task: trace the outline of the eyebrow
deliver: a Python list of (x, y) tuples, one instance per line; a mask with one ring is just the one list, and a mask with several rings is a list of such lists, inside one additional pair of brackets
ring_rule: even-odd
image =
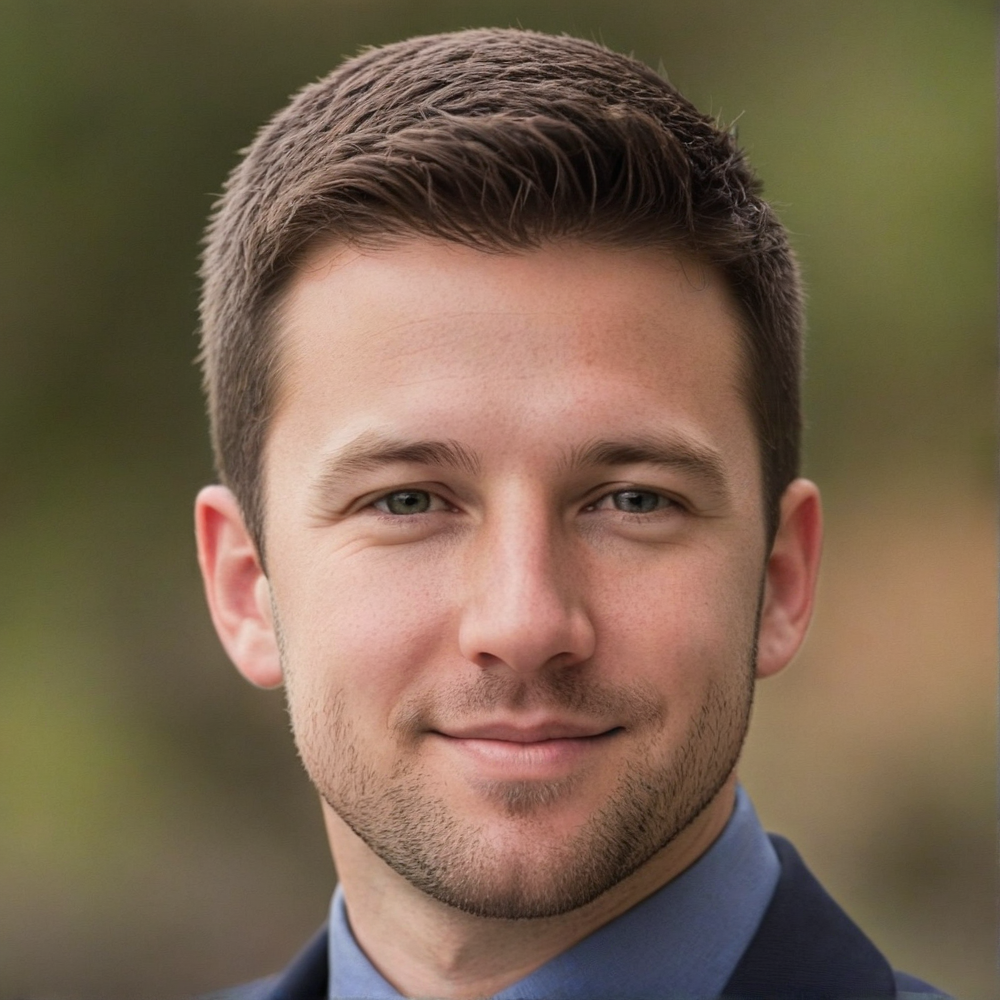
[(567, 465), (572, 472), (595, 466), (617, 466), (647, 464), (680, 471), (695, 479), (719, 501), (729, 500), (728, 478), (722, 458), (715, 450), (679, 436), (669, 435), (661, 437), (643, 437), (630, 440), (602, 440), (594, 441), (571, 451)]
[(409, 441), (388, 437), (372, 430), (363, 433), (325, 460), (316, 482), (316, 489), (321, 495), (333, 492), (344, 478), (396, 464), (416, 464), (452, 467), (474, 475), (479, 473), (481, 466), (478, 456), (455, 441)]

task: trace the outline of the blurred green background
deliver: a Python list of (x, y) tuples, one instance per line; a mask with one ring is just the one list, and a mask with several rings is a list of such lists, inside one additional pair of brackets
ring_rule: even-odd
[(596, 38), (662, 67), (701, 108), (733, 120), (795, 240), (811, 290), (808, 470), (826, 489), (829, 538), (816, 624), (797, 665), (762, 686), (743, 774), (767, 825), (793, 837), (813, 867), (896, 963), (970, 1000), (995, 997), (995, 354), (994, 9), (987, 0), (607, 0), (326, 0), (3, 0), (0, 4), (0, 946), (0, 997), (130, 999), (180, 996), (274, 970), (323, 918), (333, 880), (314, 799), (293, 755), (280, 696), (251, 690), (224, 661), (203, 608), (189, 525), (192, 495), (212, 475), (194, 363), (199, 230), (237, 151), (289, 94), (365, 44), (457, 27), (511, 24)]

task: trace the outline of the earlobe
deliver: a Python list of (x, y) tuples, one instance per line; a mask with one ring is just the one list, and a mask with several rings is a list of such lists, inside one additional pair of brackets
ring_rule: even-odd
[(272, 618), (268, 581), (261, 566), (255, 544), (246, 527), (236, 498), (226, 487), (216, 485), (203, 488), (196, 499), (195, 523), (199, 561), (212, 620), (223, 646), (240, 673), (253, 684), (265, 688), (277, 687), (282, 681), (280, 656)]
[(795, 479), (782, 496), (779, 526), (767, 565), (758, 643), (757, 664), (757, 677), (762, 678), (777, 673), (788, 664), (802, 643), (811, 617), (817, 579), (822, 541), (822, 519), (819, 492), (814, 483), (804, 479)]

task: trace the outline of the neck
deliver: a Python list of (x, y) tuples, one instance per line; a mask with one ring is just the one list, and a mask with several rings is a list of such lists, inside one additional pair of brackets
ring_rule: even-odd
[(507, 920), (476, 917), (445, 905), (415, 888), (381, 861), (325, 803), (322, 808), (354, 938), (380, 974), (405, 996), (432, 996), (448, 1000), (462, 1000), (490, 996), (522, 978), (652, 894), (691, 865), (711, 846), (729, 819), (734, 803), (736, 780), (734, 773), (707, 807), (680, 834), (629, 877), (585, 906), (554, 918)]

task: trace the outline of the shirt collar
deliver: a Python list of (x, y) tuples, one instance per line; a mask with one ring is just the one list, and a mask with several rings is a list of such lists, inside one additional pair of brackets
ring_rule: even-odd
[[(493, 1000), (585, 1000), (608, 995), (621, 1000), (640, 1000), (667, 995), (680, 1000), (718, 996), (753, 936), (773, 895), (780, 868), (778, 859), (743, 788), (739, 787), (733, 812), (721, 835), (693, 865), (650, 896), (498, 994)], [(338, 886), (332, 901), (330, 927), (330, 1000), (399, 1000), (400, 995), (375, 969), (355, 941), (349, 925), (342, 893)]]

